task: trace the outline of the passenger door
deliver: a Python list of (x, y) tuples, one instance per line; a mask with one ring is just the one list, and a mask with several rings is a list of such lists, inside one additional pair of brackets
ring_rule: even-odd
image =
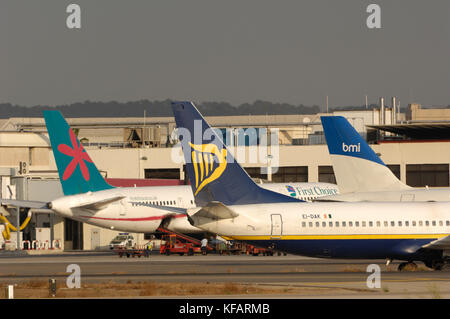
[(283, 229), (282, 220), (282, 216), (279, 214), (272, 214), (271, 217), (271, 238), (281, 238), (282, 234), (282, 227)]

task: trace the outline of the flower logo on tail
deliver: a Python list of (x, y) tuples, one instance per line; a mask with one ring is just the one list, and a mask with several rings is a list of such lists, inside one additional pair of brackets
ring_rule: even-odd
[(83, 148), (80, 142), (79, 145), (75, 135), (69, 127), (69, 133), (72, 145), (72, 148), (66, 144), (62, 144), (58, 145), (58, 151), (67, 156), (73, 157), (72, 161), (68, 165), (65, 170), (62, 177), (63, 181), (67, 180), (73, 173), (78, 164), (79, 164), (82, 174), (85, 180), (88, 181), (90, 177), (89, 175), (89, 171), (84, 161), (90, 162), (88, 163), (93, 163), (93, 162)]

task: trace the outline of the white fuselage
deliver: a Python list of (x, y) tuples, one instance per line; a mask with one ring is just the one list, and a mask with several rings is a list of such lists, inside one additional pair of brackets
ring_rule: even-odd
[(401, 182), (392, 172), (387, 166), (368, 160), (351, 156), (335, 155), (330, 155), (333, 164), (333, 168), (340, 191), (339, 195), (323, 197), (319, 200), (342, 201), (346, 202), (351, 201), (355, 202), (360, 201), (400, 201), (404, 202), (417, 201), (450, 201), (450, 188), (413, 188)]
[(289, 253), (317, 257), (352, 258), (374, 258), (381, 259), (388, 258), (405, 259), (424, 245), (449, 235), (450, 231), (450, 202), (422, 203), (395, 203), (383, 202), (381, 203), (284, 203), (228, 206), (228, 208), (237, 213), (238, 217), (225, 219), (210, 219), (191, 214), (195, 226), (222, 236), (244, 241), (264, 247), (271, 247)]
[(404, 190), (381, 191), (369, 192), (365, 192), (343, 193), (335, 195), (321, 197), (318, 201), (331, 201), (354, 202), (370, 201), (377, 202), (419, 202), (442, 201), (450, 201), (450, 188), (412, 188)]
[[(166, 219), (165, 227), (170, 230), (185, 233), (194, 233), (204, 231), (191, 225), (184, 214), (178, 214), (166, 210), (145, 206), (149, 204), (151, 205), (177, 207), (186, 209), (196, 207), (191, 187), (187, 186), (162, 186), (140, 187), (126, 187), (61, 197), (52, 202), (52, 209), (57, 213), (68, 218), (105, 228), (116, 230), (131, 232), (149, 233), (154, 232)], [(258, 185), (260, 186), (293, 197), (304, 200), (308, 200), (337, 192), (337, 186), (333, 184), (321, 183), (270, 183)], [(81, 206), (120, 196), (125, 198), (95, 209), (78, 208)], [(286, 185), (290, 186), (296, 192), (288, 191)]]
[[(59, 214), (72, 219), (101, 227), (117, 230), (131, 232), (143, 232), (141, 233), (154, 232), (161, 224), (162, 220), (172, 214), (172, 219), (184, 219), (185, 231), (200, 231), (188, 223), (184, 215), (173, 213), (166, 210), (158, 209), (146, 206), (146, 204), (164, 206), (190, 208), (195, 207), (192, 191), (189, 186), (154, 186), (148, 187), (117, 188), (106, 190), (62, 197), (51, 202), (52, 209)], [(90, 209), (78, 208), (78, 206), (97, 202), (117, 196), (125, 196), (119, 201), (114, 202), (97, 209)]]

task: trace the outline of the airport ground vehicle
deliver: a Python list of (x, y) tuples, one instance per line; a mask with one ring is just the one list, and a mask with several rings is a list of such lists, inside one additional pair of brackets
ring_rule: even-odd
[(129, 248), (134, 246), (135, 245), (135, 241), (133, 236), (128, 234), (129, 233), (119, 233), (110, 243), (110, 249), (114, 249), (118, 247), (123, 248), (127, 247)]
[(229, 255), (231, 254), (236, 255), (241, 254), (246, 252), (246, 246), (244, 243), (235, 241), (229, 241), (227, 242), (219, 241), (215, 243), (213, 243), (213, 248), (215, 252), (220, 254), (221, 255), (225, 254)]
[(201, 253), (201, 249), (200, 245), (182, 238), (176, 234), (166, 234), (161, 237), (163, 243), (160, 247), (160, 253), (167, 255), (174, 254), (185, 255), (183, 254), (192, 255), (195, 253)]
[[(237, 255), (242, 254), (257, 256), (261, 254), (265, 256), (273, 256), (275, 252), (272, 248), (265, 248), (257, 247), (253, 245), (239, 241), (226, 241), (228, 242), (221, 241), (211, 242), (214, 252), (221, 254), (221, 255), (226, 254), (230, 255), (231, 254)], [(280, 255), (280, 253), (277, 254)]]
[(257, 255), (262, 254), (265, 256), (272, 256), (274, 255), (274, 251), (272, 249), (268, 248), (262, 248), (247, 244), (246, 247), (246, 253), (255, 256), (259, 256)]
[[(167, 255), (174, 254), (185, 255), (183, 254), (192, 255), (195, 253), (201, 253), (201, 241), (195, 238), (188, 236), (184, 234), (168, 230), (160, 226), (157, 230), (165, 234), (161, 238), (160, 253)], [(208, 246), (208, 251), (212, 248)]]
[(143, 256), (148, 258), (150, 255), (150, 251), (145, 248), (136, 248), (120, 247), (116, 247), (114, 250), (115, 254), (116, 253), (121, 257), (125, 256), (129, 258), (130, 257), (139, 257)]

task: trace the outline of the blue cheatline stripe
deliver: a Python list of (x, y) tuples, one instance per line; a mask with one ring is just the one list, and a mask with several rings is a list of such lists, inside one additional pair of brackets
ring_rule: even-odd
[(262, 247), (272, 247), (276, 250), (282, 251), (293, 254), (314, 257), (323, 257), (353, 259), (379, 259), (392, 258), (405, 260), (415, 258), (418, 260), (425, 259), (425, 256), (431, 252), (422, 250), (421, 247), (438, 238), (404, 239), (305, 239), (301, 240), (291, 239), (280, 239), (274, 238), (272, 239), (246, 239), (245, 242)]

